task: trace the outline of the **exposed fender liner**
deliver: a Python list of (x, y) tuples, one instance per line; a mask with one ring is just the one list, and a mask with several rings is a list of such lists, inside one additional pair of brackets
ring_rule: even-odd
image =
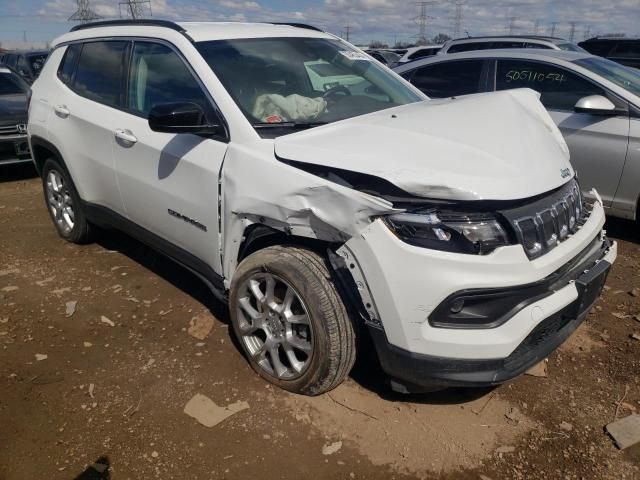
[[(364, 322), (368, 326), (376, 329), (383, 330), (382, 324), (378, 316), (374, 305), (368, 301), (365, 306), (365, 298), (369, 298), (368, 287), (360, 280), (356, 281), (347, 264), (348, 258), (335, 252), (331, 249), (327, 249), (327, 257), (335, 277), (337, 285), (346, 302), (353, 307)], [(366, 289), (367, 293), (362, 292)]]
[(227, 303), (228, 299), (227, 294), (222, 277), (215, 272), (207, 263), (183, 249), (136, 224), (108, 208), (103, 206), (86, 202), (82, 203), (89, 220), (99, 226), (115, 228), (128, 234), (163, 254), (190, 271), (201, 279), (209, 288), (219, 301)]
[(46, 149), (52, 152), (68, 171), (68, 169), (64, 161), (64, 159), (57, 148), (53, 144), (41, 137), (36, 135), (32, 135), (29, 137), (30, 147), (32, 152), (33, 160), (35, 167), (39, 174), (41, 174), (41, 170), (40, 166), (36, 157), (36, 151), (33, 147), (41, 147)]

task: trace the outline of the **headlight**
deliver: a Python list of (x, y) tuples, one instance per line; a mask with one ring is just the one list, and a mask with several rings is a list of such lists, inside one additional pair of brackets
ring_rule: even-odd
[(498, 247), (510, 244), (508, 236), (496, 218), (487, 214), (447, 212), (434, 210), (422, 213), (401, 213), (384, 217), (385, 224), (402, 240), (412, 245), (433, 249), (462, 253), (483, 255), (491, 252)]

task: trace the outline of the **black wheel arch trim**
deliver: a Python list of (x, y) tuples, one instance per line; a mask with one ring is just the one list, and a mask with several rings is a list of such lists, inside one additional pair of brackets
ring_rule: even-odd
[(39, 175), (41, 175), (44, 164), (49, 157), (41, 159), (37, 158), (37, 149), (33, 147), (40, 147), (45, 149), (53, 154), (56, 158), (68, 172), (68, 168), (65, 162), (63, 157), (58, 149), (52, 143), (41, 137), (36, 135), (31, 135), (29, 138), (34, 163), (37, 171)]

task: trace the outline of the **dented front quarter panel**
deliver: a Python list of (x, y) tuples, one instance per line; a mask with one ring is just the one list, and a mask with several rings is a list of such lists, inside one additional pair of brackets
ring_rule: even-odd
[(229, 146), (221, 174), (222, 196), (221, 206), (223, 223), (221, 245), (225, 282), (227, 288), (237, 266), (237, 259), (245, 231), (251, 224), (262, 224), (291, 235), (338, 243), (343, 243), (369, 225), (372, 217), (397, 211), (390, 202), (334, 183), (278, 161), (274, 155), (273, 140), (258, 140), (249, 144), (233, 144)]

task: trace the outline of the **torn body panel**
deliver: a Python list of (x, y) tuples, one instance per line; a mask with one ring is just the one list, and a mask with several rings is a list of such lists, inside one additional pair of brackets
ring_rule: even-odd
[(372, 217), (399, 211), (390, 202), (349, 188), (306, 172), (278, 161), (273, 155), (273, 141), (262, 140), (250, 145), (230, 145), (222, 172), (223, 250), (225, 283), (228, 287), (237, 265), (238, 254), (245, 230), (252, 224), (262, 224), (287, 234), (341, 244), (369, 225)]

